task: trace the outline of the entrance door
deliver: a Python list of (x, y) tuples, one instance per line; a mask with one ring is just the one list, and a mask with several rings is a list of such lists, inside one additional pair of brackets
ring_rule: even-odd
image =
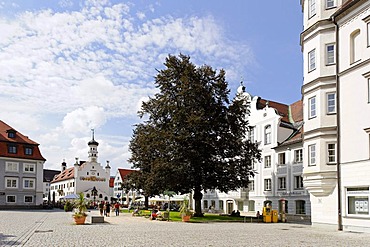
[(227, 214), (231, 214), (234, 209), (233, 208), (233, 201), (227, 201)]

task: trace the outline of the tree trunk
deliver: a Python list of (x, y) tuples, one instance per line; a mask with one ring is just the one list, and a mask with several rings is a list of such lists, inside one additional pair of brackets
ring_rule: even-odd
[(195, 204), (195, 211), (194, 216), (197, 217), (202, 217), (204, 216), (202, 212), (201, 200), (203, 196), (201, 192), (201, 191), (200, 187), (196, 187), (194, 190), (194, 194), (193, 197)]
[(147, 195), (145, 195), (145, 199), (144, 203), (145, 205), (145, 209), (148, 209), (149, 205), (149, 196)]

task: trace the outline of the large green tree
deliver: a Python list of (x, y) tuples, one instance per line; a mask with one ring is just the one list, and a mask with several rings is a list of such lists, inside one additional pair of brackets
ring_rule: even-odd
[(246, 118), (248, 111), (248, 105), (241, 95), (237, 95), (230, 103), (228, 85), (225, 79), (225, 70), (217, 72), (207, 65), (197, 67), (190, 61), (190, 57), (181, 54), (177, 57), (170, 55), (166, 58), (165, 69), (159, 71), (154, 81), (160, 92), (143, 104), (139, 114), (146, 120), (136, 126), (129, 147), (132, 154), (130, 161), (134, 168), (139, 168), (142, 176), (140, 180), (141, 188), (154, 192), (169, 190), (182, 193), (193, 192), (193, 198), (195, 202), (195, 215), (202, 215), (201, 206), (202, 190), (213, 189), (218, 189), (225, 192), (248, 186), (250, 176), (253, 176), (252, 165), (253, 161), (260, 158), (260, 152), (256, 144), (244, 139), (249, 127)]

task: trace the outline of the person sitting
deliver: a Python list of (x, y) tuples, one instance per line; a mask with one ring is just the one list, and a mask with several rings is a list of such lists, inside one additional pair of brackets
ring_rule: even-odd
[(132, 216), (139, 216), (140, 213), (139, 208), (137, 208), (132, 212)]

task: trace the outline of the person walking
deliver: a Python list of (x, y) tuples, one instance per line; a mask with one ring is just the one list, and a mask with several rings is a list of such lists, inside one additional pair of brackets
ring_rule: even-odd
[(118, 216), (119, 216), (120, 206), (119, 202), (117, 201), (114, 206), (115, 210), (115, 215)]
[(100, 215), (103, 216), (104, 207), (104, 203), (105, 202), (101, 201), (98, 206), (99, 208)]
[(109, 217), (110, 217), (111, 205), (109, 201), (105, 204), (106, 208), (106, 216)]

